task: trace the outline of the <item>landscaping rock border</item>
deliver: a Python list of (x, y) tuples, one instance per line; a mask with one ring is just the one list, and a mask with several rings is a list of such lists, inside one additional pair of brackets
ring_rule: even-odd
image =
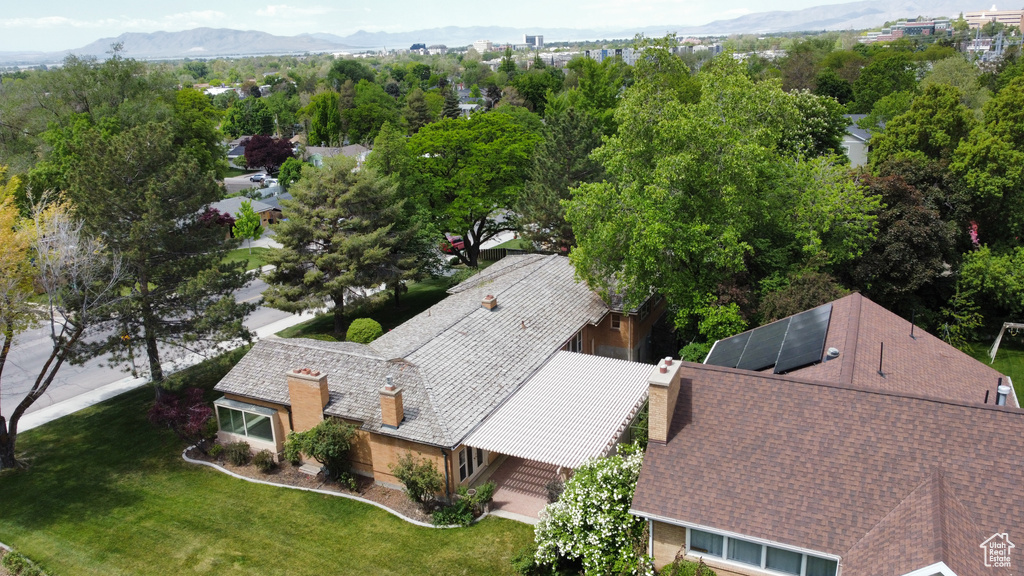
[[(253, 483), (282, 488), (298, 490), (332, 496), (336, 496), (354, 500), (377, 507), (405, 521), (421, 527), (442, 529), (461, 528), (462, 526), (457, 525), (437, 526), (408, 517), (378, 502), (350, 494), (327, 490), (282, 484), (244, 476), (231, 471), (215, 463), (191, 458), (186, 454), (196, 446), (189, 446), (182, 453), (182, 457), (186, 462), (210, 467), (235, 478)], [(490, 512), (486, 512), (473, 521), (474, 524), (489, 516)]]

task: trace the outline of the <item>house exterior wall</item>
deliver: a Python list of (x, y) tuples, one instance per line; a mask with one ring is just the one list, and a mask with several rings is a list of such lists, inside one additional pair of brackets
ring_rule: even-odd
[[(583, 348), (585, 353), (606, 357), (641, 362), (650, 360), (647, 340), (655, 321), (664, 314), (666, 305), (664, 299), (656, 296), (652, 299), (647, 313), (641, 319), (641, 312), (631, 314), (611, 312), (605, 315), (599, 324), (585, 326), (583, 330)], [(619, 326), (617, 330), (612, 328), (613, 317), (619, 317)]]
[(851, 167), (858, 167), (867, 165), (868, 161), (867, 152), (868, 152), (866, 144), (862, 141), (851, 136), (847, 136), (843, 141), (842, 145), (848, 156)]
[[(374, 433), (368, 433), (372, 465), (372, 473), (376, 482), (399, 488), (403, 487), (402, 483), (392, 474), (390, 467), (398, 464), (399, 457), (410, 451), (419, 459), (425, 459), (433, 463), (439, 472), (444, 476), (445, 466), (444, 457), (439, 448)], [(448, 476), (449, 480), (453, 477), (449, 468)], [(455, 484), (450, 484), (450, 488), (453, 492)]]
[[(674, 561), (677, 555), (684, 551), (686, 542), (686, 528), (657, 521), (652, 521), (652, 543), (655, 569), (660, 570), (666, 565)], [(746, 569), (733, 565), (727, 565), (713, 557), (703, 559), (705, 564), (720, 576), (763, 576), (766, 572), (757, 568)], [(697, 562), (698, 556), (683, 553), (682, 557), (687, 560)]]

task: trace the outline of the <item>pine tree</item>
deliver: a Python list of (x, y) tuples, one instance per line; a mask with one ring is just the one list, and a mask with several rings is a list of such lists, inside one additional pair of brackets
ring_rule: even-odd
[(407, 96), (406, 105), (403, 115), (408, 125), (408, 132), (410, 135), (414, 134), (423, 126), (433, 121), (430, 111), (423, 92), (420, 88), (416, 88)]
[(444, 106), (442, 112), (442, 116), (446, 118), (457, 118), (462, 114), (458, 97), (453, 87), (449, 86), (444, 91)]

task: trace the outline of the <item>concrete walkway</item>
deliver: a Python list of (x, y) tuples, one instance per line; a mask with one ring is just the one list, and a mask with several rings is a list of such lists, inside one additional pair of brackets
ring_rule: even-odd
[(536, 524), (540, 512), (547, 504), (547, 484), (558, 476), (556, 466), (515, 457), (507, 456), (487, 478), (497, 484), (491, 507), (492, 515), (509, 518), (532, 524)]

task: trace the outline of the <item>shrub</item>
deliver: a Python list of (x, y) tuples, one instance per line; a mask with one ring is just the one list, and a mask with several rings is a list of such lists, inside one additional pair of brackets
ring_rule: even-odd
[(248, 464), (252, 457), (251, 447), (246, 441), (228, 443), (224, 449), (225, 456), (230, 463), (237, 466), (242, 466)]
[(202, 389), (197, 388), (189, 388), (180, 396), (165, 390), (158, 398), (148, 413), (149, 420), (155, 425), (168, 428), (189, 444), (197, 444), (201, 440), (208, 437), (207, 430), (209, 421), (213, 413), (212, 408), (204, 401)]
[(697, 562), (688, 561), (683, 559), (678, 554), (673, 563), (667, 565), (658, 573), (664, 576), (717, 576), (716, 572), (703, 563), (702, 559)]
[(405, 486), (406, 492), (411, 500), (421, 503), (425, 503), (427, 497), (431, 497), (442, 489), (444, 480), (432, 461), (425, 459), (417, 460), (410, 451), (398, 457), (398, 464), (389, 466), (393, 475)]
[(264, 449), (256, 453), (253, 459), (253, 463), (259, 472), (266, 474), (274, 470), (277, 466), (274, 454), (270, 450)]
[(472, 524), (474, 518), (473, 511), (474, 501), (470, 498), (461, 498), (452, 504), (434, 512), (432, 516), (434, 526), (448, 526), (453, 525), (468, 526)]
[(550, 570), (537, 564), (535, 558), (537, 547), (536, 543), (534, 542), (516, 551), (511, 560), (513, 571), (520, 576), (539, 576), (550, 573)]
[(293, 440), (293, 433), (290, 433), (287, 438), (284, 446), (283, 455), (284, 459), (286, 460), (294, 466), (297, 466), (301, 464), (301, 449), (300, 442)]
[(18, 576), (46, 576), (46, 573), (37, 565), (20, 553), (11, 551), (5, 554), (0, 562), (0, 565), (13, 575)]
[(338, 478), (338, 482), (352, 492), (358, 492), (359, 490), (358, 482), (355, 477), (351, 474), (346, 472), (341, 474)]
[(223, 454), (224, 450), (224, 446), (220, 444), (215, 444), (210, 447), (208, 454), (214, 458), (219, 458)]
[(285, 444), (285, 451), (286, 459), (293, 462), (297, 453), (304, 454), (320, 463), (327, 468), (327, 476), (332, 479), (337, 479), (347, 471), (347, 453), (351, 445), (352, 438), (356, 435), (356, 428), (335, 418), (328, 418), (310, 430), (303, 432), (289, 434)]
[(494, 493), (496, 489), (496, 485), (494, 481), (489, 481), (484, 484), (476, 488), (477, 492), (474, 498), (475, 503), (481, 505), (489, 503), (493, 498)]
[(556, 502), (564, 491), (564, 483), (559, 479), (553, 479), (545, 485), (547, 495), (548, 504)]
[(366, 344), (370, 343), (383, 334), (383, 330), (380, 324), (376, 321), (370, 318), (356, 318), (350, 325), (346, 333), (346, 340)]
[(581, 562), (583, 571), (588, 574), (648, 574), (653, 571), (646, 552), (645, 522), (638, 517), (630, 515), (629, 511), (642, 463), (643, 453), (636, 446), (621, 446), (617, 455), (591, 460), (576, 470), (572, 478), (566, 482), (564, 491), (557, 502), (547, 505), (535, 530), (535, 539), (538, 544), (538, 549), (535, 557), (538, 563), (553, 566), (574, 562)]

